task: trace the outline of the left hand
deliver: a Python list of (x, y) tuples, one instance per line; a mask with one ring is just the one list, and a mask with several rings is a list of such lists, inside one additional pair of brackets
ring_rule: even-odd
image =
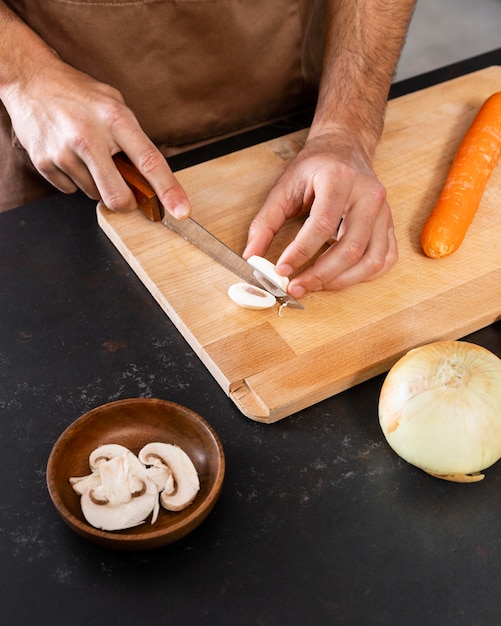
[[(299, 298), (307, 292), (326, 290), (338, 290), (359, 282), (370, 281), (380, 276), (396, 263), (398, 256), (393, 222), (384, 187), (378, 180), (366, 155), (351, 142), (329, 133), (309, 139), (270, 192), (263, 206), (251, 223), (244, 259), (254, 254), (264, 256), (274, 237), (289, 217), (310, 213), (294, 239), (285, 249), (276, 263), (276, 269), (281, 275), (292, 276), (303, 266), (308, 266), (290, 280), (288, 291), (292, 297)], [(333, 239), (337, 240), (311, 264), (312, 259), (327, 242)]]

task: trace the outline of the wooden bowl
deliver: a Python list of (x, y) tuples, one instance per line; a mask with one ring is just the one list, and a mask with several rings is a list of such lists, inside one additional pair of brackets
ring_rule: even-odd
[[(221, 492), (225, 469), (224, 451), (217, 435), (210, 425), (196, 413), (183, 406), (163, 400), (135, 398), (116, 401), (97, 407), (80, 417), (63, 432), (56, 442), (48, 459), (47, 472), (47, 483), (50, 496), (61, 517), (78, 534), (102, 546), (123, 550), (151, 549), (171, 543), (185, 536), (199, 525), (212, 510)], [(88, 459), (91, 452), (100, 445), (108, 443), (117, 443), (129, 448), (135, 455), (147, 443), (155, 441), (176, 444), (188, 454), (197, 469), (200, 481), (200, 490), (193, 503), (180, 512), (171, 512), (161, 508), (157, 521), (152, 525), (148, 519), (139, 526), (125, 530), (108, 532), (93, 527), (85, 519), (80, 508), (80, 497), (73, 489), (69, 481), (69, 477), (88, 475), (90, 471)]]

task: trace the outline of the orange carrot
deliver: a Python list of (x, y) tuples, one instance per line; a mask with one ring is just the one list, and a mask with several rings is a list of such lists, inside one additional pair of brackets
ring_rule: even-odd
[(490, 96), (483, 104), (465, 135), (455, 155), (439, 198), (424, 226), (421, 237), (421, 245), (426, 255), (433, 258), (442, 258), (454, 252), (461, 244), (480, 204), (486, 185), (501, 155), (501, 91)]

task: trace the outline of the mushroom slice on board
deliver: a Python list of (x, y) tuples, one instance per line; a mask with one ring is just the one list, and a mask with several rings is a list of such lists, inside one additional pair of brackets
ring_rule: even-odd
[(148, 466), (158, 466), (163, 465), (169, 469), (172, 476), (167, 482), (160, 494), (160, 503), (166, 509), (172, 511), (179, 511), (187, 507), (195, 498), (200, 488), (199, 478), (195, 467), (188, 455), (178, 446), (158, 442), (152, 442), (143, 447), (138, 456), (140, 461)]
[(276, 300), (275, 296), (263, 289), (243, 282), (231, 284), (228, 290), (228, 295), (234, 303), (241, 307), (249, 309), (264, 309), (272, 307), (276, 304)]

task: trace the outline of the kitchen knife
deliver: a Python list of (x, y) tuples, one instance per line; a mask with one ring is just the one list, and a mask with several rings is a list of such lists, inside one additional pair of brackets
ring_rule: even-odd
[(147, 218), (155, 222), (160, 221), (166, 226), (200, 249), (243, 280), (252, 285), (263, 288), (274, 295), (280, 303), (292, 308), (305, 309), (302, 305), (272, 281), (237, 254), (192, 218), (178, 220), (164, 210), (155, 193), (147, 181), (132, 163), (124, 153), (118, 153), (113, 158), (117, 168), (124, 179), (133, 192), (138, 205)]

